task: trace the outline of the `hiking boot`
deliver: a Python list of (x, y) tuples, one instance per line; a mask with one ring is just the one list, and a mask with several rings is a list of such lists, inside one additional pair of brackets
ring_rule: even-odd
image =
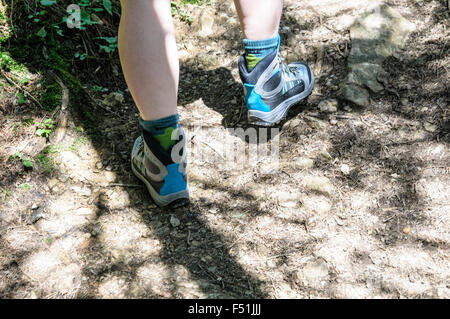
[(240, 76), (243, 83), (248, 114), (249, 123), (264, 126), (272, 126), (284, 119), (291, 106), (307, 98), (312, 92), (314, 85), (314, 77), (312, 72), (305, 62), (296, 62), (288, 65), (284, 64), (278, 49), (264, 58), (249, 72), (246, 65), (245, 57), (241, 56), (238, 63)]
[(158, 206), (175, 208), (189, 203), (189, 193), (186, 174), (187, 164), (186, 153), (187, 155), (185, 134), (183, 128), (179, 127), (172, 133), (172, 138), (177, 142), (166, 151), (152, 135), (145, 131), (135, 141), (131, 156), (131, 164), (133, 173), (145, 184), (153, 200)]

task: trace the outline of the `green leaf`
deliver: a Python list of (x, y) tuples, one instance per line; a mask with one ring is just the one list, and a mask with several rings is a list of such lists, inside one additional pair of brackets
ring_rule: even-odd
[(106, 11), (111, 15), (112, 15), (112, 5), (110, 0), (103, 0), (103, 5)]
[(32, 161), (31, 161), (27, 159), (22, 161), (24, 162), (23, 163), (24, 167), (28, 168), (32, 168), (33, 166), (33, 165)]
[(44, 38), (46, 37), (47, 33), (45, 29), (45, 27), (42, 27), (37, 33), (38, 36)]
[(19, 187), (20, 188), (24, 189), (29, 190), (31, 189), (31, 185), (27, 183), (22, 183), (24, 184), (20, 184)]
[(40, 1), (41, 5), (46, 6), (50, 6), (54, 4), (56, 4), (57, 1), (55, 0), (42, 0)]

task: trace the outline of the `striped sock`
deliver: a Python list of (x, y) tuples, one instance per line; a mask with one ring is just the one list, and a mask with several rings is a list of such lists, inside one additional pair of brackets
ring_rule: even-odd
[(139, 118), (139, 122), (142, 129), (150, 133), (160, 144), (165, 150), (168, 150), (170, 146), (174, 145), (176, 141), (172, 139), (172, 135), (173, 131), (179, 127), (179, 115), (175, 114), (170, 116), (155, 120), (149, 121), (145, 121), (141, 118)]
[(243, 39), (245, 50), (245, 57), (247, 65), (247, 68), (249, 72), (255, 68), (258, 63), (265, 57), (271, 53), (278, 48), (280, 40), (280, 36), (278, 34), (273, 38), (261, 40), (255, 40)]

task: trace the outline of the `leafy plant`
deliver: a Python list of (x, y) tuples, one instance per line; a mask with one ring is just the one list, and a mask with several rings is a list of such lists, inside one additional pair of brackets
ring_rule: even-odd
[(36, 131), (36, 135), (39, 136), (43, 137), (48, 138), (55, 127), (55, 122), (51, 119), (47, 119), (43, 122), (45, 123), (36, 122), (36, 124), (38, 128)]
[(176, 3), (178, 2), (172, 1), (171, 2), (171, 13), (173, 17), (178, 15), (182, 21), (184, 21), (190, 24), (193, 22), (193, 18)]
[(118, 45), (118, 40), (117, 36), (115, 37), (98, 37), (95, 39), (101, 39), (106, 41), (107, 43), (107, 45), (99, 45), (99, 47), (105, 51), (107, 53), (111, 53), (115, 51), (117, 49)]
[(27, 183), (23, 183), (19, 185), (19, 188), (27, 190), (30, 190), (32, 188), (30, 184)]
[(3, 190), (2, 193), (2, 202), (3, 204), (6, 203), (7, 197), (12, 195), (14, 193), (11, 191), (7, 190)]
[(20, 152), (16, 152), (15, 154), (10, 156), (8, 160), (11, 161), (15, 161), (13, 160), (19, 159), (22, 163), (24, 167), (24, 169), (31, 170), (33, 167), (33, 162), (29, 159), (23, 156)]
[(39, 165), (44, 171), (45, 173), (49, 173), (53, 171), (56, 168), (54, 164), (54, 154), (60, 152), (60, 146), (58, 145), (50, 145), (47, 147), (43, 149), (35, 158)]

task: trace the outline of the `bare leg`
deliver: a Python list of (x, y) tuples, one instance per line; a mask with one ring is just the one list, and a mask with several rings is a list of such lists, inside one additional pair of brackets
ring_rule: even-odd
[(240, 21), (242, 30), (245, 38), (251, 40), (261, 40), (275, 37), (277, 35), (283, 6), (283, 0), (234, 0), (237, 11)]
[(130, 91), (143, 120), (153, 120), (169, 116), (177, 113), (177, 98), (179, 75), (179, 63), (173, 23), (171, 13), (170, 0), (121, 0), (122, 13), (119, 31), (119, 53), (124, 75)]

